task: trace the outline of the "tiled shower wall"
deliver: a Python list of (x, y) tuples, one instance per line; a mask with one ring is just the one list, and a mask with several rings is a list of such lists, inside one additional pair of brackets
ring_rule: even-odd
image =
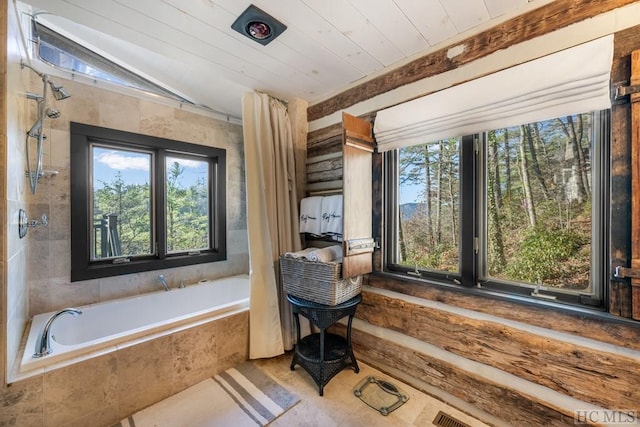
[[(172, 288), (183, 280), (188, 284), (204, 278), (211, 279), (248, 272), (248, 252), (245, 202), (242, 126), (217, 120), (209, 117), (67, 80), (51, 77), (55, 82), (64, 86), (73, 97), (54, 103), (63, 115), (57, 120), (45, 120), (45, 132), (49, 137), (46, 141), (44, 168), (57, 171), (57, 176), (41, 180), (36, 195), (30, 197), (27, 212), (36, 219), (45, 213), (49, 219), (49, 227), (39, 227), (29, 231), (28, 259), (29, 315), (56, 310), (66, 307), (98, 302), (159, 290), (157, 275), (162, 272)], [(70, 240), (69, 125), (71, 121), (227, 149), (227, 219), (228, 257), (227, 261), (79, 282), (70, 283)], [(35, 74), (32, 83), (36, 86), (40, 80)]]
[[(182, 280), (188, 284), (204, 278), (212, 279), (249, 272), (245, 200), (244, 165), (241, 126), (197, 114), (52, 76), (55, 82), (64, 86), (73, 96), (67, 100), (50, 102), (63, 114), (58, 120), (45, 120), (44, 131), (46, 135), (44, 169), (58, 171), (57, 176), (40, 180), (36, 195), (31, 194), (24, 173), (24, 134), (34, 119), (32, 106), (24, 102), (25, 87), (12, 87), (14, 103), (24, 105), (11, 118), (9, 126), (15, 137), (8, 146), (8, 178), (10, 193), (8, 197), (8, 214), (15, 215), (19, 207), (25, 207), (31, 219), (48, 215), (49, 226), (30, 229), (26, 239), (18, 239), (16, 223), (9, 227), (10, 262), (5, 263), (12, 286), (8, 286), (9, 326), (8, 364), (14, 360), (26, 318), (34, 314), (160, 290), (156, 277), (163, 272), (172, 288)], [(70, 277), (69, 121), (78, 122), (227, 149), (227, 261), (72, 283)], [(198, 381), (248, 358), (248, 312), (237, 315), (143, 343), (103, 356), (15, 383), (0, 390), (0, 425), (105, 425), (177, 392)], [(14, 64), (12, 81), (24, 81), (31, 92), (42, 92), (42, 81), (35, 74)]]
[[(3, 251), (2, 258), (2, 290), (4, 294), (2, 300), (0, 323), (3, 332), (0, 336), (1, 361), (6, 359), (10, 365), (18, 353), (20, 340), (28, 315), (27, 261), (28, 257), (28, 244), (26, 239), (18, 239), (18, 212), (20, 208), (25, 208), (27, 203), (28, 182), (25, 176), (25, 145), (26, 131), (29, 125), (28, 107), (35, 107), (35, 102), (27, 100), (25, 95), (29, 88), (30, 76), (20, 69), (20, 58), (24, 56), (24, 49), (20, 36), (16, 16), (11, 13), (0, 13), (2, 17), (8, 16), (6, 35), (6, 72), (5, 76), (6, 88), (6, 102), (1, 109), (6, 118), (6, 141), (2, 141), (2, 164), (4, 193), (2, 197), (3, 206), (1, 216), (4, 232), (2, 236)], [(3, 12), (8, 10), (6, 0), (1, 7)]]

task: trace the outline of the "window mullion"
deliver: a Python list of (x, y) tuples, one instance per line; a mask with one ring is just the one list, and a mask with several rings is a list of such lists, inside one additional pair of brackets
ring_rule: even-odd
[(398, 164), (398, 155), (397, 151), (394, 150), (384, 153), (385, 159), (385, 169), (384, 173), (385, 181), (385, 203), (386, 219), (387, 223), (385, 229), (386, 236), (386, 241), (383, 247), (385, 250), (385, 266), (390, 262), (396, 263), (398, 259), (398, 252), (397, 248), (398, 236), (398, 226), (397, 222), (398, 208)]
[(153, 182), (156, 188), (151, 192), (154, 196), (154, 224), (155, 228), (154, 232), (156, 256), (161, 259), (165, 259), (167, 254), (166, 205), (166, 151), (159, 148), (156, 152), (154, 166), (154, 177)]
[(477, 256), (475, 252), (475, 239), (477, 236), (477, 229), (476, 176), (476, 159), (475, 140), (476, 136), (471, 135), (462, 137), (461, 147), (460, 174), (461, 178), (460, 193), (461, 191), (460, 204), (460, 266), (461, 270), (462, 284), (466, 286), (474, 286), (477, 280)]

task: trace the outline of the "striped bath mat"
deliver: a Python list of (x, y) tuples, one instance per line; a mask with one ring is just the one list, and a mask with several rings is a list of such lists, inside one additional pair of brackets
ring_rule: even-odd
[(299, 398), (276, 383), (250, 361), (213, 377), (203, 381), (183, 391), (137, 413), (123, 420), (113, 427), (209, 427), (222, 426), (246, 427), (265, 426), (299, 402)]

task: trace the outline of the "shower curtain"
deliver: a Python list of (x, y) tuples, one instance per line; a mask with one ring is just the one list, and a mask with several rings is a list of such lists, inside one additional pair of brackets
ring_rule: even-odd
[(281, 287), (278, 260), (279, 256), (289, 251), (296, 251), (302, 249), (299, 236), (298, 211), (295, 183), (295, 164), (292, 133), (287, 108), (282, 102), (262, 93), (251, 92), (243, 94), (243, 125), (246, 183), (247, 215), (249, 243), (251, 295), (250, 302), (250, 359), (276, 356), (293, 347), (295, 336), (290, 306)]

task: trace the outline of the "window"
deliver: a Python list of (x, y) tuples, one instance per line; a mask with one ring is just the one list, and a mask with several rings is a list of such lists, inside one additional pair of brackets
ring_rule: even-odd
[(71, 134), (72, 281), (82, 280), (222, 260), (226, 259), (225, 170), (225, 150), (76, 123), (71, 123)]
[(450, 138), (389, 151), (385, 154), (387, 202), (386, 270), (460, 285), (519, 295), (535, 299), (596, 306), (602, 306), (603, 285), (606, 281), (606, 238), (607, 234), (606, 207), (608, 183), (607, 157), (609, 140), (609, 110), (567, 116), (493, 130), (480, 134)]
[(95, 79), (139, 90), (148, 93), (176, 100), (183, 103), (192, 104), (191, 102), (176, 94), (130, 71), (108, 59), (65, 37), (33, 19), (32, 24), (33, 39), (39, 41), (34, 44), (35, 55), (44, 62), (69, 72), (82, 74)]
[(398, 230), (398, 245), (395, 259), (397, 264), (419, 268), (427, 268), (437, 271), (455, 273), (460, 273), (460, 260), (459, 253), (460, 237), (459, 233), (460, 187), (460, 138), (451, 138), (433, 143), (409, 147), (398, 150), (397, 183), (398, 194), (397, 203), (398, 214), (395, 218)]

